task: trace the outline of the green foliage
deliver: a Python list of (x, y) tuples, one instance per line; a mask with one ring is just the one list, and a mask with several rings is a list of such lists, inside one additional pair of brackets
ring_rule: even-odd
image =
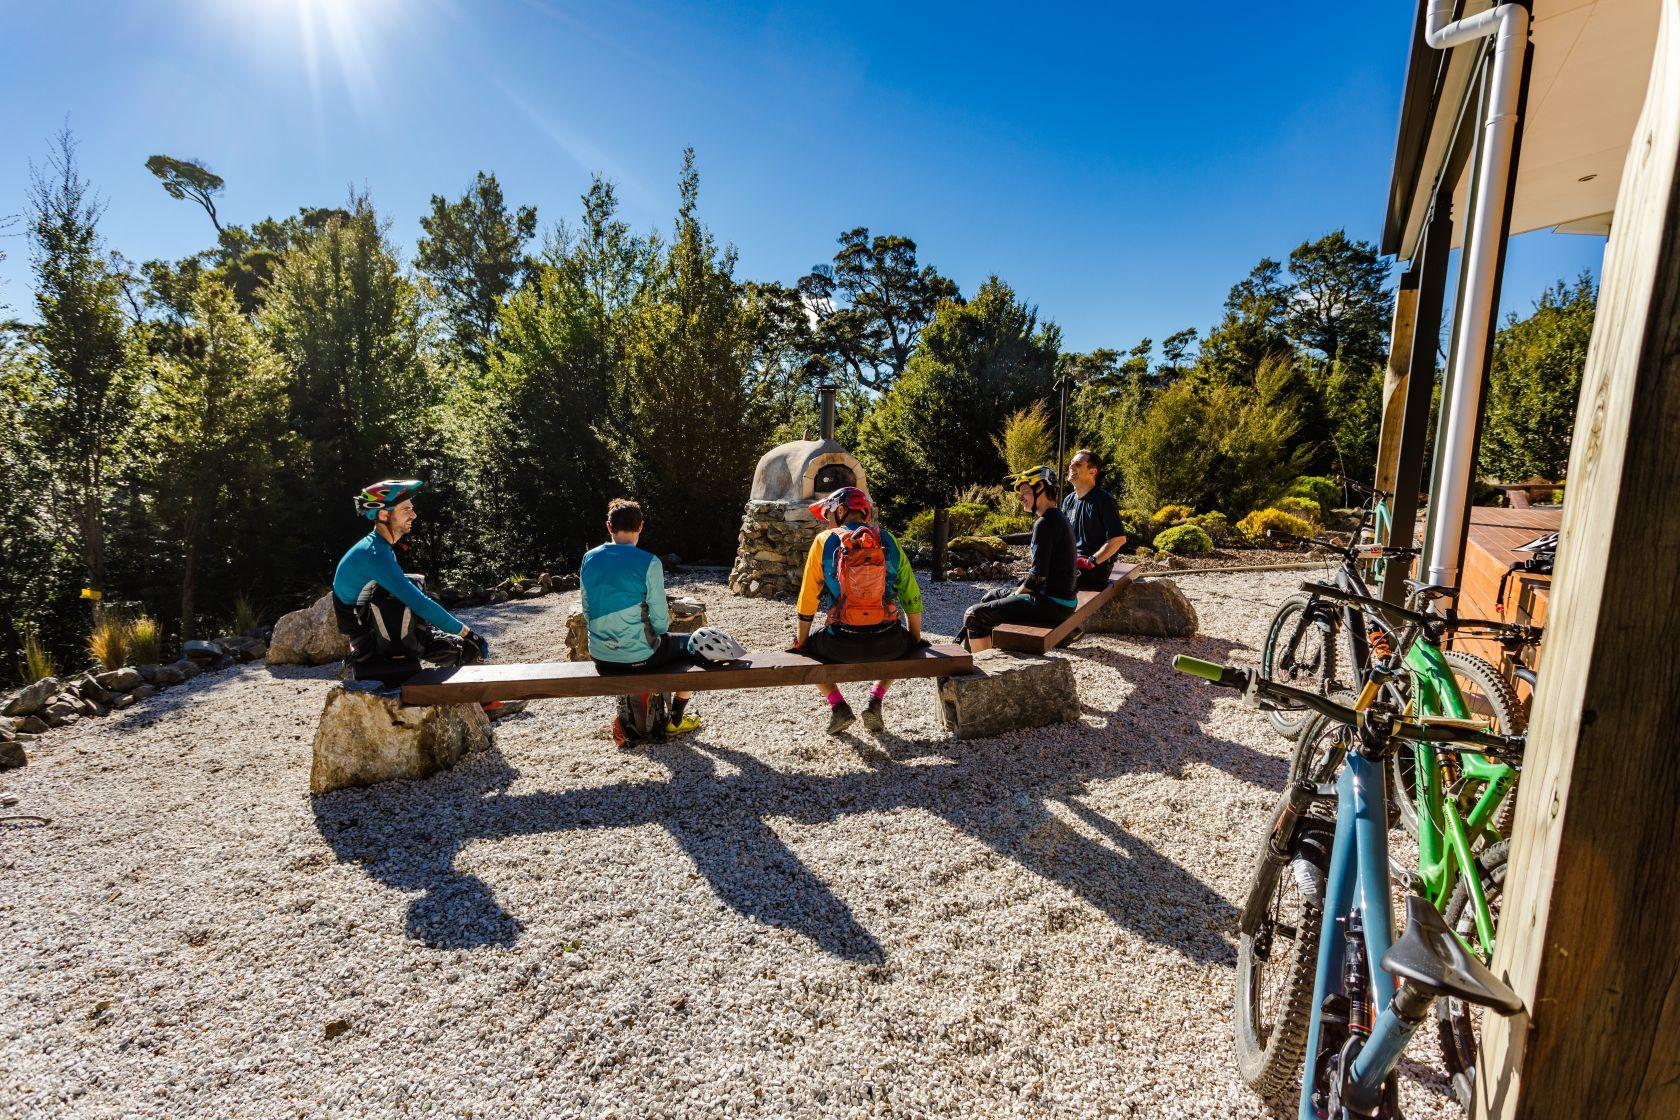
[(242, 593), (234, 598), (231, 624), (234, 633), (241, 634), (254, 630), (262, 624), (262, 615), (259, 609)]
[(1024, 513), (1009, 514), (999, 513), (988, 513), (979, 526), (979, 534), (1000, 537), (1017, 533), (1030, 532), (1033, 526), (1034, 518)]
[(1482, 473), (1505, 482), (1522, 482), (1533, 476), (1559, 480), (1566, 473), (1581, 381), (1596, 311), (1597, 290), (1590, 275), (1582, 274), (1571, 287), (1560, 282), (1541, 296), (1532, 314), (1522, 320), (1511, 314), (1495, 339), (1486, 421), (1479, 458)]
[(871, 235), (863, 226), (841, 234), (832, 265), (820, 265), (798, 282), (798, 292), (816, 320), (811, 351), (850, 383), (879, 393), (889, 390), (907, 366), (923, 327), (932, 319), (941, 302), (958, 298), (957, 286), (931, 267), (918, 264), (916, 243), (906, 236)]
[[(1340, 485), (1328, 477), (1305, 475), (1295, 480), (1288, 490), (1288, 496), (1310, 498), (1318, 507), (1317, 520), (1327, 524), (1332, 510), (1336, 508), (1342, 498), (1342, 490)], [(1277, 508), (1289, 508), (1280, 504)]]
[(1000, 433), (992, 436), (992, 441), (1009, 472), (1017, 473), (1038, 465), (1050, 463), (1055, 453), (1055, 436), (1049, 411), (1044, 401), (1036, 401), (1010, 414)]
[(93, 624), (87, 639), (87, 649), (94, 662), (105, 671), (126, 666), (129, 649), (127, 623), (114, 613), (108, 613)]
[(29, 380), (11, 399), (22, 406), (15, 420), (26, 426), (33, 453), (43, 456), (52, 480), (53, 520), (74, 538), (84, 561), (89, 587), (102, 590), (105, 585), (106, 506), (113, 480), (129, 450), (131, 420), (138, 394), (139, 367), (128, 339), (119, 284), (107, 262), (97, 226), (103, 209), (76, 167), (74, 140), (64, 131), (45, 168), (33, 172), (29, 217), (39, 323), (31, 333), (40, 361), (23, 366), (16, 375)]
[(963, 486), (997, 480), (1006, 470), (988, 438), (996, 419), (1049, 394), (1061, 332), (1051, 323), (1040, 324), (1035, 309), (1017, 300), (1013, 289), (993, 276), (967, 304), (944, 302), (922, 334), (922, 342), (902, 376), (863, 423), (857, 449), (878, 500), (890, 519), (909, 509), (938, 505)]
[(999, 536), (974, 534), (955, 537), (948, 542), (948, 550), (955, 552), (976, 552), (990, 559), (1001, 557), (1007, 552), (1007, 545)]
[(1120, 507), (1119, 512), (1123, 529), (1133, 546), (1148, 545), (1159, 528), (1155, 523), (1152, 515), (1144, 510), (1134, 508)]
[(162, 642), (161, 635), (157, 622), (148, 616), (142, 615), (135, 618), (128, 624), (127, 635), (128, 652), (133, 664), (139, 665), (157, 663), (162, 660)]
[(680, 184), (680, 203), (671, 246), (656, 258), (645, 289), (629, 307), (615, 406), (609, 418), (620, 475), (649, 511), (650, 524), (661, 524), (655, 539), (685, 556), (723, 558), (732, 552), (748, 479), (776, 421), (768, 398), (754, 376), (755, 326), (738, 296), (733, 249), (720, 250), (697, 214), (699, 181), (691, 149), (685, 155)]
[(225, 188), (224, 180), (196, 160), (185, 160), (159, 154), (148, 158), (145, 165), (147, 170), (159, 179), (166, 193), (178, 200), (190, 200), (196, 202), (205, 210), (218, 234), (222, 232), (213, 197)]
[(1215, 543), (1221, 543), (1229, 539), (1232, 532), (1228, 518), (1224, 513), (1217, 511), (1211, 511), (1192, 518), (1191, 523), (1201, 527)]
[(415, 266), (433, 283), (442, 308), (449, 339), (458, 352), (475, 365), (484, 366), (504, 299), (533, 264), (524, 251), (538, 226), (535, 207), (520, 207), (510, 213), (496, 176), (480, 171), (466, 193), (454, 203), (437, 194), (431, 197), (431, 212), (420, 219), (423, 235), (417, 243)]
[[(947, 540), (980, 534), (995, 534), (987, 525), (994, 522), (1012, 523), (1008, 517), (1000, 514), (991, 506), (977, 502), (959, 502), (947, 508)], [(905, 538), (927, 543), (932, 541), (934, 510), (923, 510), (910, 519), (904, 531)]]
[(1176, 525), (1189, 519), (1194, 516), (1194, 510), (1190, 505), (1176, 504), (1169, 504), (1158, 509), (1151, 519), (1157, 523), (1169, 526)]
[(1272, 531), (1279, 531), (1302, 537), (1311, 537), (1317, 529), (1313, 523), (1292, 513), (1277, 509), (1264, 509), (1251, 512), (1239, 521), (1237, 527), (1239, 534), (1251, 544), (1262, 547), (1295, 548), (1291, 542), (1269, 540), (1265, 534)]
[(290, 427), (304, 438), (312, 451), (296, 505), (303, 551), (323, 565), (364, 527), (347, 498), (356, 488), (383, 477), (425, 477), (438, 452), (433, 410), (439, 399), (437, 378), (421, 354), (422, 326), (418, 293), (401, 271), (381, 221), (366, 196), (354, 196), (345, 215), (331, 218), (276, 264), (259, 320), (260, 328), (285, 365), (290, 399)]
[(1274, 501), (1269, 508), (1280, 510), (1293, 514), (1316, 525), (1323, 525), (1323, 512), (1319, 503), (1311, 498), (1296, 496), (1285, 496)]
[[(206, 279), (194, 295), (192, 316), (183, 333), (179, 356), (164, 356), (156, 365), (147, 414), (153, 475), (157, 480), (157, 512), (181, 560), (181, 633), (184, 640), (195, 636), (197, 596), (212, 538), (236, 538), (252, 510), (267, 508), (280, 494), (283, 469), (301, 460), (301, 446), (289, 429), (286, 371), (275, 354), (240, 313), (229, 290)], [(220, 562), (222, 583), (237, 575), (239, 551), (221, 548), (210, 563)]]
[(1385, 362), (1392, 297), (1386, 285), (1389, 269), (1370, 242), (1349, 240), (1344, 230), (1339, 229), (1292, 249), (1287, 264), (1292, 283), (1283, 323), (1286, 334), (1298, 347), (1317, 353), (1326, 362), (1365, 374)]
[(49, 676), (56, 677), (59, 671), (57, 661), (45, 647), (37, 633), (30, 631), (25, 634), (20, 665), (20, 671), (23, 685), (32, 684)]
[(1180, 555), (1193, 555), (1208, 552), (1213, 548), (1213, 542), (1208, 533), (1198, 525), (1186, 523), (1169, 528), (1163, 531), (1155, 538), (1154, 547), (1161, 552)]

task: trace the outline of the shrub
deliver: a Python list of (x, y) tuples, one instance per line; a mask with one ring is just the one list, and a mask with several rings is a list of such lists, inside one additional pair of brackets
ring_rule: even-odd
[(256, 629), (262, 622), (261, 614), (245, 595), (237, 595), (234, 602), (232, 627), (235, 634), (243, 634)]
[(979, 533), (986, 536), (1001, 537), (1006, 535), (1031, 531), (1034, 519), (1024, 513), (1010, 514), (993, 513), (986, 517), (979, 528)]
[(1019, 511), (1019, 504), (1012, 491), (1000, 485), (971, 484), (959, 491), (955, 497), (955, 504), (983, 505), (998, 512), (1006, 514)]
[(37, 633), (30, 631), (25, 637), (21, 667), (24, 685), (32, 684), (49, 676), (58, 676), (58, 664), (41, 642)]
[(1120, 508), (1119, 513), (1122, 521), (1123, 529), (1134, 546), (1146, 546), (1153, 538), (1156, 527), (1150, 514), (1143, 510), (1132, 508)]
[(161, 661), (161, 640), (158, 626), (155, 620), (146, 616), (140, 616), (130, 623), (128, 629), (128, 652), (134, 664), (151, 664)]
[(1207, 532), (1198, 525), (1187, 523), (1169, 528), (1161, 532), (1154, 541), (1158, 551), (1178, 555), (1190, 555), (1208, 552), (1212, 549), (1213, 543)]
[(128, 643), (128, 624), (113, 614), (107, 614), (95, 623), (87, 639), (87, 648), (94, 661), (107, 671), (127, 665)]
[(1317, 525), (1322, 525), (1326, 511), (1315, 499), (1305, 497), (1294, 496), (1281, 498), (1271, 504), (1271, 508), (1295, 514)]
[(1168, 504), (1157, 510), (1153, 517), (1153, 521), (1159, 524), (1169, 526), (1181, 523), (1194, 516), (1194, 508), (1188, 505), (1178, 504)]
[(1276, 530), (1304, 537), (1313, 535), (1315, 528), (1313, 523), (1291, 513), (1280, 509), (1255, 510), (1240, 520), (1237, 527), (1240, 534), (1248, 541), (1262, 547), (1292, 547), (1288, 542), (1274, 542), (1267, 539), (1266, 532)]
[(1202, 528), (1214, 542), (1222, 542), (1229, 539), (1231, 535), (1229, 520), (1226, 515), (1218, 511), (1211, 511), (1190, 519), (1192, 523)]
[[(1342, 495), (1341, 487), (1331, 479), (1321, 476), (1302, 476), (1293, 483), (1287, 493), (1292, 497), (1309, 498), (1315, 502), (1319, 508), (1319, 519), (1322, 523), (1329, 518), (1331, 512), (1340, 502)], [(1279, 503), (1275, 503), (1276, 508), (1288, 508)]]
[[(980, 532), (988, 518), (998, 516), (989, 507), (978, 503), (963, 502), (947, 508), (947, 540)], [(904, 533), (905, 538), (926, 543), (932, 541), (934, 510), (924, 510), (913, 517), (905, 528)]]
[(1018, 472), (1049, 462), (1054, 452), (1055, 442), (1049, 411), (1043, 401), (1037, 401), (1012, 413), (1006, 420), (1000, 434), (992, 436), (992, 442), (1010, 472)]

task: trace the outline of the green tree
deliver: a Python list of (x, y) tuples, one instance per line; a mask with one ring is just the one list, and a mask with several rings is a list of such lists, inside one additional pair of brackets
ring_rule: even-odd
[(195, 201), (205, 210), (219, 237), (223, 232), (214, 199), (225, 187), (225, 181), (197, 160), (186, 160), (159, 154), (148, 158), (145, 166), (160, 182), (164, 190), (174, 199)]
[(448, 336), (458, 352), (475, 365), (484, 366), (503, 301), (533, 265), (525, 250), (537, 227), (537, 211), (533, 206), (508, 210), (497, 176), (480, 171), (464, 196), (452, 202), (437, 194), (431, 197), (431, 213), (419, 219), (424, 235), (418, 240), (415, 266), (431, 280), (443, 310)]
[(621, 474), (649, 510), (650, 539), (688, 556), (724, 557), (731, 550), (753, 466), (776, 419), (753, 376), (754, 327), (734, 275), (734, 249), (720, 249), (698, 215), (699, 180), (691, 148), (685, 152), (679, 185), (680, 202), (670, 246), (658, 256), (647, 284), (629, 309), (620, 379), (620, 405), (614, 409), (613, 424)]
[(1187, 328), (1166, 336), (1162, 344), (1163, 361), (1157, 372), (1165, 378), (1175, 378), (1182, 373), (1187, 363), (1187, 357), (1190, 347), (1195, 344), (1199, 332), (1194, 328)]
[(1596, 312), (1597, 288), (1591, 276), (1583, 272), (1571, 286), (1560, 281), (1542, 295), (1531, 315), (1520, 319), (1513, 313), (1496, 336), (1486, 419), (1481, 445), (1480, 464), (1483, 474), (1504, 481), (1522, 481), (1534, 476), (1561, 481), (1566, 474), (1582, 376)]
[(1270, 258), (1263, 258), (1244, 279), (1232, 287), (1225, 302), (1225, 313), (1220, 323), (1208, 333), (1200, 348), (1196, 367), (1204, 376), (1217, 380), (1251, 384), (1262, 361), (1269, 357), (1290, 352), (1290, 343), (1284, 329), (1290, 298), (1290, 285), (1283, 279), (1281, 264)]
[(353, 196), (344, 215), (332, 217), (276, 263), (258, 325), (285, 365), (292, 427), (306, 439), (311, 452), (310, 474), (298, 501), (307, 511), (302, 528), (307, 553), (301, 564), (315, 571), (357, 526), (347, 495), (374, 478), (413, 476), (438, 454), (433, 412), (438, 386), (422, 355), (422, 327), (417, 291), (402, 273), (381, 222), (365, 196)]
[(940, 275), (932, 265), (919, 265), (916, 242), (906, 236), (870, 234), (867, 228), (860, 227), (841, 233), (832, 265), (819, 265), (799, 281), (798, 288), (817, 319), (817, 349), (864, 388), (884, 393), (903, 372), (915, 348), (918, 336), (942, 301), (958, 298), (956, 283)]
[(105, 504), (113, 477), (122, 462), (138, 390), (138, 373), (122, 311), (120, 286), (107, 264), (97, 227), (103, 208), (76, 167), (74, 139), (66, 131), (59, 136), (46, 168), (32, 168), (30, 221), (38, 323), (31, 333), (42, 360), (27, 367), (36, 375), (35, 384), (18, 395), (29, 402), (21, 420), (30, 427), (31, 443), (50, 463), (54, 493), (74, 529), (86, 569), (89, 588), (102, 593), (106, 587)]
[(297, 441), (289, 431), (285, 371), (279, 360), (239, 312), (230, 291), (208, 281), (197, 291), (181, 354), (160, 360), (148, 406), (158, 509), (180, 551), (180, 633), (183, 641), (195, 636), (199, 589), (208, 550), (216, 550), (210, 560), (231, 561), (242, 525), (253, 510), (270, 508), (281, 466), (297, 452)]
[(970, 303), (944, 302), (922, 334), (921, 344), (900, 378), (862, 425), (857, 452), (869, 475), (873, 495), (890, 517), (899, 517), (949, 501), (956, 491), (971, 483), (993, 483), (1004, 474), (1004, 465), (989, 437), (1001, 417), (1052, 394), (1061, 330), (1052, 322), (1040, 323), (1036, 309), (1018, 300), (1012, 288), (994, 276), (988, 279)]
[(1319, 354), (1326, 363), (1338, 363), (1361, 374), (1385, 361), (1393, 295), (1387, 287), (1388, 270), (1371, 242), (1349, 240), (1344, 230), (1339, 229), (1297, 247), (1289, 254), (1288, 267), (1292, 283), (1283, 325), (1291, 340), (1305, 350)]

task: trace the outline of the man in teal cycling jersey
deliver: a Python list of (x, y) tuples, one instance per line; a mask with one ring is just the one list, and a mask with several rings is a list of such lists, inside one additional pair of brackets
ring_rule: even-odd
[(419, 480), (385, 480), (369, 486), (355, 497), (357, 511), (375, 524), (371, 532), (351, 547), (338, 563), (333, 582), (333, 600), (338, 628), (350, 639), (352, 671), (356, 679), (379, 679), (391, 682), (418, 670), (420, 660), (445, 667), (474, 663), (489, 658), (489, 643), (436, 602), (402, 571), (394, 547), (412, 528), (417, 516), (411, 498), (425, 485)]

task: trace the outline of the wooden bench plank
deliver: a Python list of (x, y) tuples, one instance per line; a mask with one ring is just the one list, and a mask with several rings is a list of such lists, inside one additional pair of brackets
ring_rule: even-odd
[(601, 674), (591, 662), (486, 664), (452, 669), (426, 669), (401, 686), (403, 703), (418, 706), (569, 697), (610, 696), (656, 692), (705, 691), (944, 676), (973, 671), (973, 657), (958, 644), (938, 644), (919, 650), (900, 660), (854, 664), (829, 664), (789, 652), (760, 652), (734, 663), (679, 666), (644, 672)]
[(1116, 564), (1105, 588), (1079, 591), (1076, 597), (1079, 604), (1071, 616), (1054, 628), (1021, 624), (1004, 624), (993, 629), (992, 636), (994, 647), (1012, 651), (1042, 653), (1054, 648), (1098, 609), (1115, 597), (1136, 578), (1140, 566), (1135, 564)]

